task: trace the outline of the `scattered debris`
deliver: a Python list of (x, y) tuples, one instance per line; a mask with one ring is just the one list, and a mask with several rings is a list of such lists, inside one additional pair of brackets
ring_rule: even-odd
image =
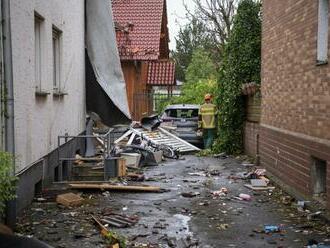
[(206, 173), (202, 172), (191, 172), (189, 173), (188, 174), (188, 175), (193, 176), (199, 176), (206, 177), (207, 176)]
[(270, 233), (281, 232), (283, 228), (283, 227), (275, 225), (265, 225), (264, 227), (264, 231), (266, 234)]
[(259, 191), (264, 191), (273, 190), (276, 188), (271, 186), (263, 187), (257, 187), (253, 186), (250, 184), (244, 184), (244, 186), (252, 190)]
[(212, 194), (212, 195), (216, 197), (221, 196), (226, 196), (228, 193), (228, 189), (224, 187), (221, 188), (221, 189), (217, 191), (213, 191)]
[(200, 193), (198, 192), (183, 192), (180, 194), (184, 197), (188, 198), (192, 198), (200, 195)]
[(261, 179), (253, 179), (249, 180), (251, 181), (251, 186), (254, 187), (267, 187), (268, 184), (265, 180)]
[(115, 214), (113, 214), (109, 216), (104, 216), (101, 218), (101, 222), (109, 225), (114, 227), (121, 228), (130, 227), (134, 225), (138, 222), (138, 217), (136, 216), (130, 217), (123, 215)]
[(314, 220), (318, 218), (321, 214), (323, 212), (320, 211), (316, 211), (318, 212), (311, 213), (307, 215), (307, 219), (310, 220)]
[(65, 193), (67, 194), (62, 194), (57, 196), (56, 201), (59, 204), (61, 204), (68, 207), (79, 206), (81, 205), (84, 199), (78, 195), (73, 193)]
[(251, 196), (250, 195), (241, 193), (241, 195), (240, 193), (238, 197), (242, 200), (249, 201), (251, 200)]

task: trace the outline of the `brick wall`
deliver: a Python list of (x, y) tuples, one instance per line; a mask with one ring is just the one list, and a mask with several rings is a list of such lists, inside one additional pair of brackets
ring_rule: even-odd
[[(301, 137), (293, 133), (284, 132), (270, 127), (261, 126), (259, 131), (260, 137), (259, 149), (260, 155), (260, 164), (267, 167), (267, 170), (273, 175), (277, 177), (288, 186), (293, 188), (300, 193), (308, 197), (312, 195), (313, 191), (313, 179), (311, 176), (311, 169), (313, 162), (313, 157), (327, 161), (327, 198), (330, 199), (330, 148), (328, 144), (324, 144), (316, 140), (312, 140), (302, 135)], [(328, 199), (328, 206), (330, 209), (330, 203)]]
[(311, 196), (313, 189), (312, 165), (315, 157), (327, 161), (327, 191), (328, 207), (330, 208), (330, 97), (330, 65), (317, 65), (316, 60), (318, 13), (318, 1), (302, 0), (263, 0), (263, 7), (262, 67), (262, 110), (260, 134), (260, 159), (261, 165), (266, 167), (274, 175), (287, 185), (305, 195)]
[(326, 65), (316, 66), (316, 60), (318, 1), (302, 0), (281, 0), (277, 1), (271, 0), (264, 0), (263, 5), (263, 27), (262, 50), (262, 123), (292, 131), (309, 135), (315, 137), (330, 139), (330, 66)]

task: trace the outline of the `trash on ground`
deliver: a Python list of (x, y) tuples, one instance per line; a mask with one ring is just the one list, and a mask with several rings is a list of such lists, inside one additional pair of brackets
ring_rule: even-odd
[(275, 225), (265, 225), (264, 227), (264, 231), (266, 234), (271, 233), (281, 232), (283, 228), (281, 226)]
[(318, 212), (311, 213), (307, 215), (307, 219), (309, 220), (313, 220), (318, 218), (322, 213), (321, 211), (316, 211)]
[(267, 187), (268, 184), (265, 180), (261, 179), (251, 179), (250, 182), (251, 182), (251, 186), (256, 187)]
[(180, 194), (184, 197), (188, 198), (192, 198), (197, 196), (201, 194), (198, 192), (183, 192)]
[(189, 173), (188, 174), (188, 175), (193, 176), (199, 176), (206, 177), (207, 176), (206, 173), (202, 172), (191, 172)]
[(275, 188), (276, 187), (269, 186), (263, 187), (259, 187), (253, 186), (250, 184), (244, 184), (244, 186), (252, 190), (258, 191), (262, 191), (266, 190), (266, 191), (270, 190), (274, 190)]
[(217, 191), (213, 191), (212, 194), (212, 195), (216, 197), (221, 196), (226, 196), (228, 193), (228, 189), (224, 187), (221, 188), (221, 189)]
[(251, 196), (247, 194), (241, 193), (241, 195), (240, 193), (238, 197), (242, 200), (249, 201), (251, 200)]

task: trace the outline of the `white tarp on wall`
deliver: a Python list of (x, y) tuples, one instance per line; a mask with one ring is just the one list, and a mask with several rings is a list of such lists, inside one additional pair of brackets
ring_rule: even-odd
[(97, 81), (114, 104), (127, 118), (131, 118), (127, 99), (126, 86), (121, 66), (116, 40), (111, 4), (111, 1), (107, 0), (86, 0), (86, 34), (87, 52), (93, 68)]

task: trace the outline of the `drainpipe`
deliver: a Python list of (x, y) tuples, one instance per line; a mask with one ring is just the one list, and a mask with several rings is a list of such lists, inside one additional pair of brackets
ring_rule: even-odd
[[(10, 0), (1, 0), (2, 8), (1, 7), (3, 22), (2, 21), (3, 28), (3, 32), (4, 64), (4, 75), (6, 92), (7, 94), (6, 103), (7, 116), (5, 125), (6, 133), (5, 143), (6, 151), (14, 155), (15, 155), (14, 125), (14, 102), (13, 81), (12, 58), (11, 30), (10, 23)], [(6, 224), (13, 228), (16, 223), (16, 201), (14, 200), (7, 203), (6, 218)], [(15, 175), (15, 164), (12, 170), (12, 174)]]

